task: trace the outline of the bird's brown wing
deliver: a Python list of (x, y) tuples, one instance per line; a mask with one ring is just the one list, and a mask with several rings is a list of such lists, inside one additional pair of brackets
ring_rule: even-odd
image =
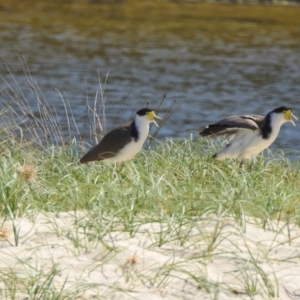
[(93, 147), (80, 159), (80, 163), (87, 163), (93, 161), (101, 160), (113, 157), (117, 154), (120, 149), (122, 148), (132, 140), (131, 132), (132, 128), (132, 123), (128, 123), (120, 127), (118, 127), (112, 130), (107, 134), (104, 137), (97, 145)]
[(217, 122), (210, 124), (198, 134), (203, 137), (207, 136), (216, 137), (222, 135), (229, 135), (236, 134), (237, 131), (243, 129), (248, 129), (254, 131), (260, 128), (264, 121), (264, 117), (259, 115), (232, 115), (221, 120)]

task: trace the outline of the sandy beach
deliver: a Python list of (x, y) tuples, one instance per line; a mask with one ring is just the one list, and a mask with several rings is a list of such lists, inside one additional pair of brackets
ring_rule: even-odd
[[(300, 242), (300, 230), (296, 225), (279, 222), (269, 222), (264, 230), (257, 220), (250, 219), (241, 225), (228, 218), (207, 217), (201, 221), (192, 229), (174, 224), (174, 230), (186, 231), (186, 237), (184, 241), (173, 239), (171, 234), (169, 241), (160, 245), (160, 236), (168, 231), (165, 224), (153, 223), (137, 226), (132, 238), (128, 232), (115, 231), (105, 235), (101, 241), (84, 231), (84, 213), (69, 212), (56, 214), (39, 214), (34, 216), (16, 220), (13, 225), (9, 220), (1, 226), (0, 263), (2, 299), (8, 299), (4, 292), (13, 288), (9, 279), (15, 276), (15, 299), (27, 299), (29, 289), (36, 289), (45, 294), (48, 286), (64, 295), (73, 294), (75, 299), (220, 299), (300, 299), (300, 264), (299, 260)], [(44, 286), (36, 287), (34, 281), (45, 282)], [(14, 228), (18, 236), (15, 240)]]

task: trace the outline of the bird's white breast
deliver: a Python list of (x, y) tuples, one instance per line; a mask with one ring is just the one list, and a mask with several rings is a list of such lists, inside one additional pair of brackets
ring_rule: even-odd
[(275, 114), (271, 118), (271, 126), (272, 130), (270, 136), (266, 139), (263, 138), (259, 130), (254, 131), (246, 129), (245, 130), (241, 129), (237, 132), (233, 139), (231, 140), (229, 145), (222, 149), (216, 156), (217, 159), (235, 158), (243, 160), (252, 158), (271, 145), (274, 141), (278, 135), (281, 126), (285, 121), (281, 115)]
[(139, 133), (137, 141), (133, 138), (131, 140), (125, 147), (118, 152), (116, 156), (105, 160), (107, 162), (120, 162), (129, 160), (139, 152), (142, 148), (148, 136), (149, 132), (149, 122), (144, 118), (137, 116), (135, 119), (135, 124)]

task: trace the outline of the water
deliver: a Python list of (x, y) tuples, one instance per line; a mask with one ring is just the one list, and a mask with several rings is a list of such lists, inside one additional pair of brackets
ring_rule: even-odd
[[(59, 14), (59, 22), (67, 22), (63, 26), (52, 24), (51, 18), (43, 16), (43, 23), (33, 23), (26, 19), (26, 12), (18, 11), (13, 13), (15, 20), (5, 19), (0, 26), (0, 54), (8, 64), (17, 82), (21, 86), (28, 101), (35, 107), (35, 101), (27, 85), (17, 53), (25, 58), (32, 75), (37, 82), (48, 103), (54, 106), (58, 114), (65, 114), (59, 94), (53, 88), (57, 89), (70, 101), (76, 121), (82, 133), (88, 135), (89, 130), (86, 107), (87, 96), (91, 105), (99, 87), (98, 72), (103, 86), (107, 76), (105, 94), (106, 104), (107, 130), (130, 119), (135, 111), (149, 103), (150, 107), (156, 109), (165, 95), (161, 115), (165, 113), (172, 102), (176, 100), (172, 116), (159, 132), (158, 138), (162, 140), (166, 137), (188, 137), (191, 132), (197, 140), (199, 131), (208, 124), (231, 114), (265, 114), (277, 107), (285, 105), (293, 108), (294, 114), (300, 118), (299, 98), (300, 92), (300, 25), (295, 13), (300, 12), (298, 7), (291, 8), (251, 7), (253, 15), (249, 16), (249, 8), (238, 6), (209, 6), (201, 4), (176, 6), (173, 2), (163, 16), (154, 4), (148, 15), (137, 13), (148, 8), (137, 8), (137, 12), (131, 12), (137, 19), (124, 16), (123, 10), (117, 11), (121, 4), (115, 3), (102, 7), (104, 21), (98, 16), (93, 23), (85, 27), (89, 20), (79, 14), (78, 19), (84, 24), (79, 26), (70, 22), (66, 12), (66, 21), (63, 13)], [(285, 123), (273, 148), (294, 149), (299, 151), (300, 143), (299, 125), (295, 127)], [(9, 83), (14, 84), (12, 79), (2, 64), (0, 73)], [(0, 90), (8, 87), (2, 80)], [(19, 15), (25, 15), (24, 20), (19, 21)], [(44, 13), (41, 8), (38, 13)], [(101, 26), (106, 26), (101, 32)]]

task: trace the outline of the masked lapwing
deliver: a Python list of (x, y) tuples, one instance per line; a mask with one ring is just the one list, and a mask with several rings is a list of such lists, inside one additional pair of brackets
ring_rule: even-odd
[(121, 162), (130, 160), (142, 149), (143, 145), (147, 138), (149, 133), (149, 124), (153, 122), (157, 126), (155, 119), (162, 119), (157, 116), (153, 110), (146, 108), (138, 110), (135, 116), (134, 121), (120, 126), (112, 130), (104, 136), (100, 143), (92, 148), (80, 159), (80, 163), (84, 164), (89, 162), (102, 160), (108, 162)]
[(275, 140), (279, 133), (282, 124), (286, 122), (290, 122), (295, 126), (296, 126), (292, 118), (298, 119), (292, 114), (292, 109), (284, 106), (281, 106), (268, 113), (266, 116), (254, 115), (233, 115), (225, 118), (217, 122), (210, 124), (198, 134), (203, 137), (209, 136), (210, 137), (217, 137), (223, 135), (227, 136), (229, 139), (229, 143), (220, 151), (213, 156), (215, 158), (221, 160), (228, 158), (233, 158), (241, 160), (241, 163), (247, 159), (253, 160), (257, 154), (270, 146)]

